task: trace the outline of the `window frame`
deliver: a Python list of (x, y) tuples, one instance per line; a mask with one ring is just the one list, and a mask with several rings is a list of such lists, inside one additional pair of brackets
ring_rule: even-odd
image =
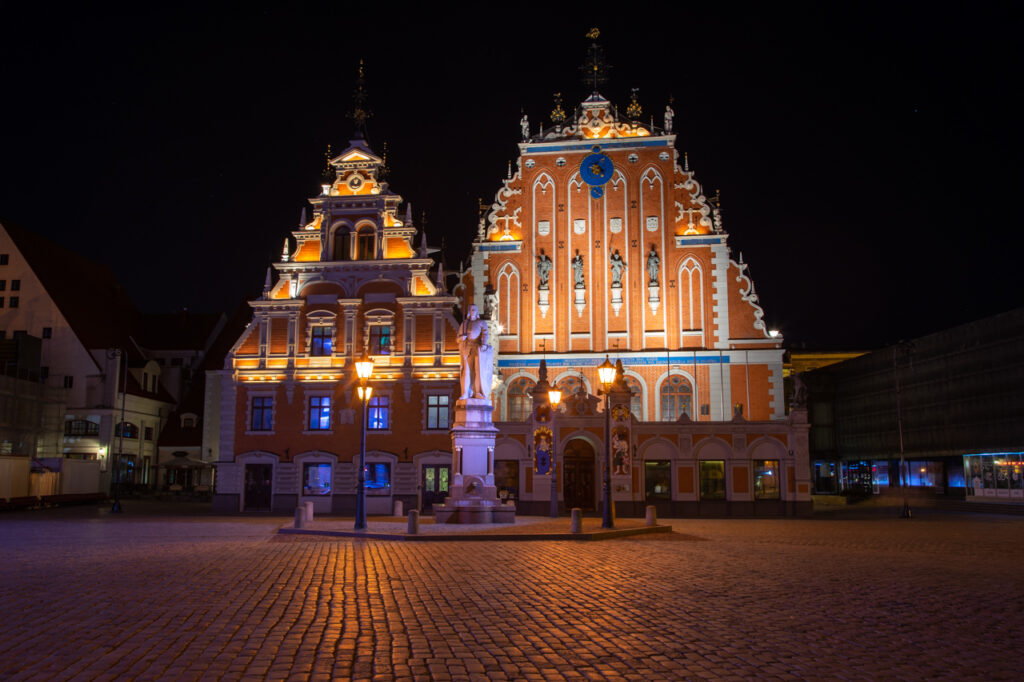
[[(328, 393), (312, 393), (307, 395), (305, 421), (305, 433), (320, 434), (331, 433), (333, 425), (332, 413), (333, 405), (332, 396)], [(326, 417), (326, 426), (324, 421)]]
[[(689, 378), (681, 374), (669, 374), (662, 382), (658, 390), (658, 400), (660, 421), (668, 423), (676, 422), (684, 412), (691, 420), (693, 413), (694, 393), (692, 383)], [(676, 391), (666, 392), (666, 389), (670, 389), (684, 386), (688, 392)], [(671, 410), (666, 410), (666, 399), (671, 401)], [(679, 407), (683, 407), (682, 412)], [(669, 413), (673, 416), (668, 417)]]
[[(702, 459), (698, 461), (699, 494), (701, 500), (711, 500), (718, 501), (727, 499), (726, 482), (726, 461), (722, 459), (712, 459), (708, 460)], [(716, 464), (720, 465), (721, 477), (705, 477), (705, 465), (711, 465)], [(710, 483), (713, 478), (719, 480), (719, 484), (715, 486), (715, 490), (711, 490), (711, 486), (706, 486), (706, 482)]]
[[(446, 431), (450, 429), (452, 424), (452, 408), (453, 406), (451, 392), (447, 390), (427, 390), (424, 394), (424, 427), (426, 431), (434, 432), (437, 431)], [(444, 408), (444, 425), (439, 425), (440, 420), (439, 417), (442, 407)], [(431, 420), (433, 414), (435, 423), (431, 426)], [(442, 398), (444, 401), (443, 405), (440, 403)], [(432, 399), (436, 404), (431, 404)]]
[[(374, 390), (367, 405), (366, 416), (366, 427), (367, 431), (373, 431), (377, 433), (385, 432), (389, 432), (391, 428), (391, 396), (390, 392), (380, 392)], [(374, 419), (375, 409), (378, 414), (383, 410), (384, 420), (383, 426), (374, 426)], [(386, 403), (382, 406), (380, 403), (381, 399)]]
[[(274, 432), (276, 420), (276, 400), (274, 394), (264, 393), (255, 393), (249, 395), (247, 421), (247, 434), (265, 434)], [(255, 421), (258, 409), (260, 416), (268, 418), (269, 422), (265, 428), (259, 428)], [(262, 401), (269, 401), (269, 404), (257, 405), (257, 400)], [(265, 422), (261, 419), (261, 425)]]

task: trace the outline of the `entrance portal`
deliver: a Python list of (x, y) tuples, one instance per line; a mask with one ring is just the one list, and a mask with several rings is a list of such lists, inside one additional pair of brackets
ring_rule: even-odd
[(577, 507), (586, 511), (592, 511), (596, 509), (595, 498), (595, 453), (592, 445), (585, 440), (577, 438), (569, 441), (566, 446), (563, 454), (564, 468), (564, 495), (565, 505), (568, 510)]
[(272, 475), (272, 464), (266, 463), (245, 464), (244, 511), (271, 511)]
[(421, 486), (422, 493), (422, 511), (432, 513), (434, 503), (443, 503), (449, 494), (449, 487), (451, 466), (443, 464), (429, 464), (423, 466)]

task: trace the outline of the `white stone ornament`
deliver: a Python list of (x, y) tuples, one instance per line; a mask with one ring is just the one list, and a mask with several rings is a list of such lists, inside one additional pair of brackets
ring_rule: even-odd
[(586, 219), (574, 219), (573, 224), (573, 229), (574, 233), (580, 235), (585, 234), (586, 230)]
[(657, 231), (659, 224), (659, 220), (657, 216), (648, 216), (645, 222), (647, 231), (653, 232)]
[(616, 234), (620, 233), (622, 231), (623, 223), (623, 219), (620, 217), (614, 217), (609, 219), (609, 229), (611, 233)]
[(537, 230), (538, 234), (542, 236), (546, 236), (550, 234), (550, 221), (542, 220), (537, 222)]

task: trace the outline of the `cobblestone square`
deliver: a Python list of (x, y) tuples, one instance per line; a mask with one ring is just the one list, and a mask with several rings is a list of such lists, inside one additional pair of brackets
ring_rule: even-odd
[(1016, 638), (1024, 627), (1024, 517), (932, 513), (907, 521), (880, 514), (872, 518), (832, 517), (803, 520), (671, 520), (675, 533), (593, 542), (394, 542), (276, 535), (282, 517), (142, 516), (128, 506), (123, 517), (83, 510), (57, 510), (0, 516), (0, 680), (425, 679), (923, 679), (927, 678), (1020, 679), (1024, 668)]

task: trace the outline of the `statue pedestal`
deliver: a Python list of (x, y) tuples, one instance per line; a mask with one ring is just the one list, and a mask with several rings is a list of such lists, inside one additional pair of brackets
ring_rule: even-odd
[(621, 285), (612, 284), (611, 291), (611, 306), (615, 316), (618, 316), (623, 303), (622, 296), (622, 290)]
[(434, 504), (435, 523), (515, 523), (515, 505), (511, 503), (502, 503), (498, 498), (494, 480), (494, 453), (495, 437), (498, 431), (493, 425), (492, 414), (493, 407), (488, 399), (459, 399), (455, 406), (455, 420), (451, 432), (453, 447), (453, 473), (448, 496), (443, 504)]

